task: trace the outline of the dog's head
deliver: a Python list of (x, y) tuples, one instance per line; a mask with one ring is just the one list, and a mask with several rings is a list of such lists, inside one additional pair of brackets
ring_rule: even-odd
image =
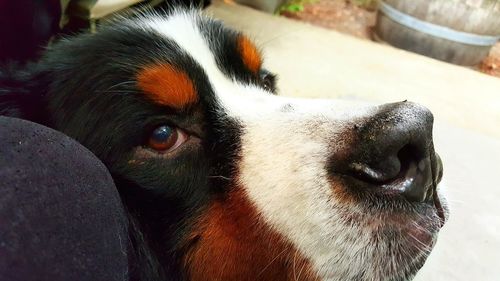
[(435, 242), (436, 235), (444, 220), (444, 209), (435, 187), (441, 177), (441, 163), (433, 148), (432, 135), (433, 115), (425, 108), (410, 102), (366, 106), (343, 101), (295, 99), (276, 96), (274, 75), (264, 69), (261, 53), (248, 38), (192, 11), (176, 11), (167, 16), (149, 15), (122, 20), (91, 35), (83, 35), (55, 44), (40, 64), (39, 75), (48, 85), (40, 107), (42, 122), (71, 136), (93, 151), (107, 166), (113, 175), (138, 233), (137, 244), (144, 243), (151, 252), (140, 257), (148, 260), (147, 264), (159, 263), (159, 271), (178, 272), (187, 280), (405, 280), (414, 275), (423, 264)]

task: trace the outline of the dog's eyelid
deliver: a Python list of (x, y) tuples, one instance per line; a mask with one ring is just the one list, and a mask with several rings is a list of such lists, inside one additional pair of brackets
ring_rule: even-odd
[[(162, 117), (158, 117), (153, 120), (149, 121), (147, 125), (144, 126), (143, 133), (143, 143), (145, 143), (149, 137), (151, 133), (152, 132), (157, 128), (161, 126), (167, 126), (179, 129), (186, 133), (187, 135), (197, 137), (195, 138), (202, 139), (201, 134), (194, 129), (189, 127), (184, 124), (181, 124), (184, 122), (177, 122), (171, 118)], [(181, 118), (181, 116), (178, 117)]]

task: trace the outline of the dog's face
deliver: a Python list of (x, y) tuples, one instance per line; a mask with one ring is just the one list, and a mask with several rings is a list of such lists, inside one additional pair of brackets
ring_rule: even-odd
[(274, 76), (264, 69), (260, 52), (246, 37), (194, 12), (176, 11), (166, 17), (151, 15), (125, 19), (92, 35), (80, 36), (55, 45), (41, 64), (51, 84), (47, 96), (47, 124), (75, 138), (101, 158), (113, 175), (127, 207), (148, 248), (163, 270), (180, 272), (187, 280), (405, 280), (412, 277), (423, 264), (433, 246), (445, 212), (435, 187), (441, 176), (441, 165), (432, 145), (432, 114), (426, 109), (410, 102), (361, 107), (350, 102), (283, 98), (275, 95)]

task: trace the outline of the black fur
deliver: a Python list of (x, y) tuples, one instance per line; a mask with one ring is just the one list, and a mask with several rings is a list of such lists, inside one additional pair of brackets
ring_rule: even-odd
[[(184, 253), (196, 239), (186, 240), (186, 236), (196, 218), (213, 198), (224, 196), (230, 187), (227, 179), (232, 177), (239, 151), (240, 126), (237, 121), (220, 114), (214, 93), (202, 68), (175, 43), (154, 32), (141, 29), (131, 21), (125, 21), (100, 28), (97, 34), (85, 34), (65, 39), (49, 48), (39, 63), (28, 66), (22, 70), (4, 67), (0, 73), (0, 114), (27, 119), (52, 127), (72, 137), (88, 148), (103, 161), (112, 174), (130, 216), (130, 226), (135, 255), (131, 256), (130, 280), (182, 280), (186, 278), (180, 262)], [(184, 70), (194, 83), (200, 102), (186, 109), (179, 111), (152, 103), (144, 96), (136, 85), (135, 76), (140, 68), (155, 62), (167, 62)], [(134, 150), (143, 147), (145, 138), (153, 127), (161, 124), (167, 124), (185, 129), (202, 140), (200, 145), (186, 149), (172, 159), (159, 156), (146, 159), (140, 165), (130, 164), (135, 161)], [(226, 29), (216, 22), (203, 19), (200, 24), (216, 55), (220, 68), (244, 83), (254, 83), (264, 87), (262, 79), (247, 69), (238, 55), (236, 40), (238, 33)]]
[(215, 55), (216, 60), (219, 67), (224, 73), (230, 77), (238, 77), (240, 81), (260, 85), (261, 85), (267, 81), (269, 90), (274, 93), (276, 92), (276, 76), (262, 69), (257, 73), (253, 73), (248, 70), (243, 61), (237, 45), (238, 39), (241, 33), (226, 28), (221, 22), (214, 20), (207, 20), (200, 23), (200, 28), (209, 44), (211, 50)]

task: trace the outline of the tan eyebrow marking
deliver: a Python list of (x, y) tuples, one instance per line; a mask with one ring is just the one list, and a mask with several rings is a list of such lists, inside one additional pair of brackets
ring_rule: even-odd
[(156, 103), (177, 109), (181, 109), (191, 104), (195, 103), (198, 99), (193, 82), (184, 71), (179, 70), (167, 63), (160, 63), (147, 66), (140, 70), (136, 76), (137, 80), (138, 86), (146, 95)]
[(261, 55), (259, 51), (251, 41), (244, 35), (240, 35), (238, 38), (238, 49), (241, 55), (243, 61), (247, 68), (256, 74), (260, 69), (262, 64), (262, 60)]

